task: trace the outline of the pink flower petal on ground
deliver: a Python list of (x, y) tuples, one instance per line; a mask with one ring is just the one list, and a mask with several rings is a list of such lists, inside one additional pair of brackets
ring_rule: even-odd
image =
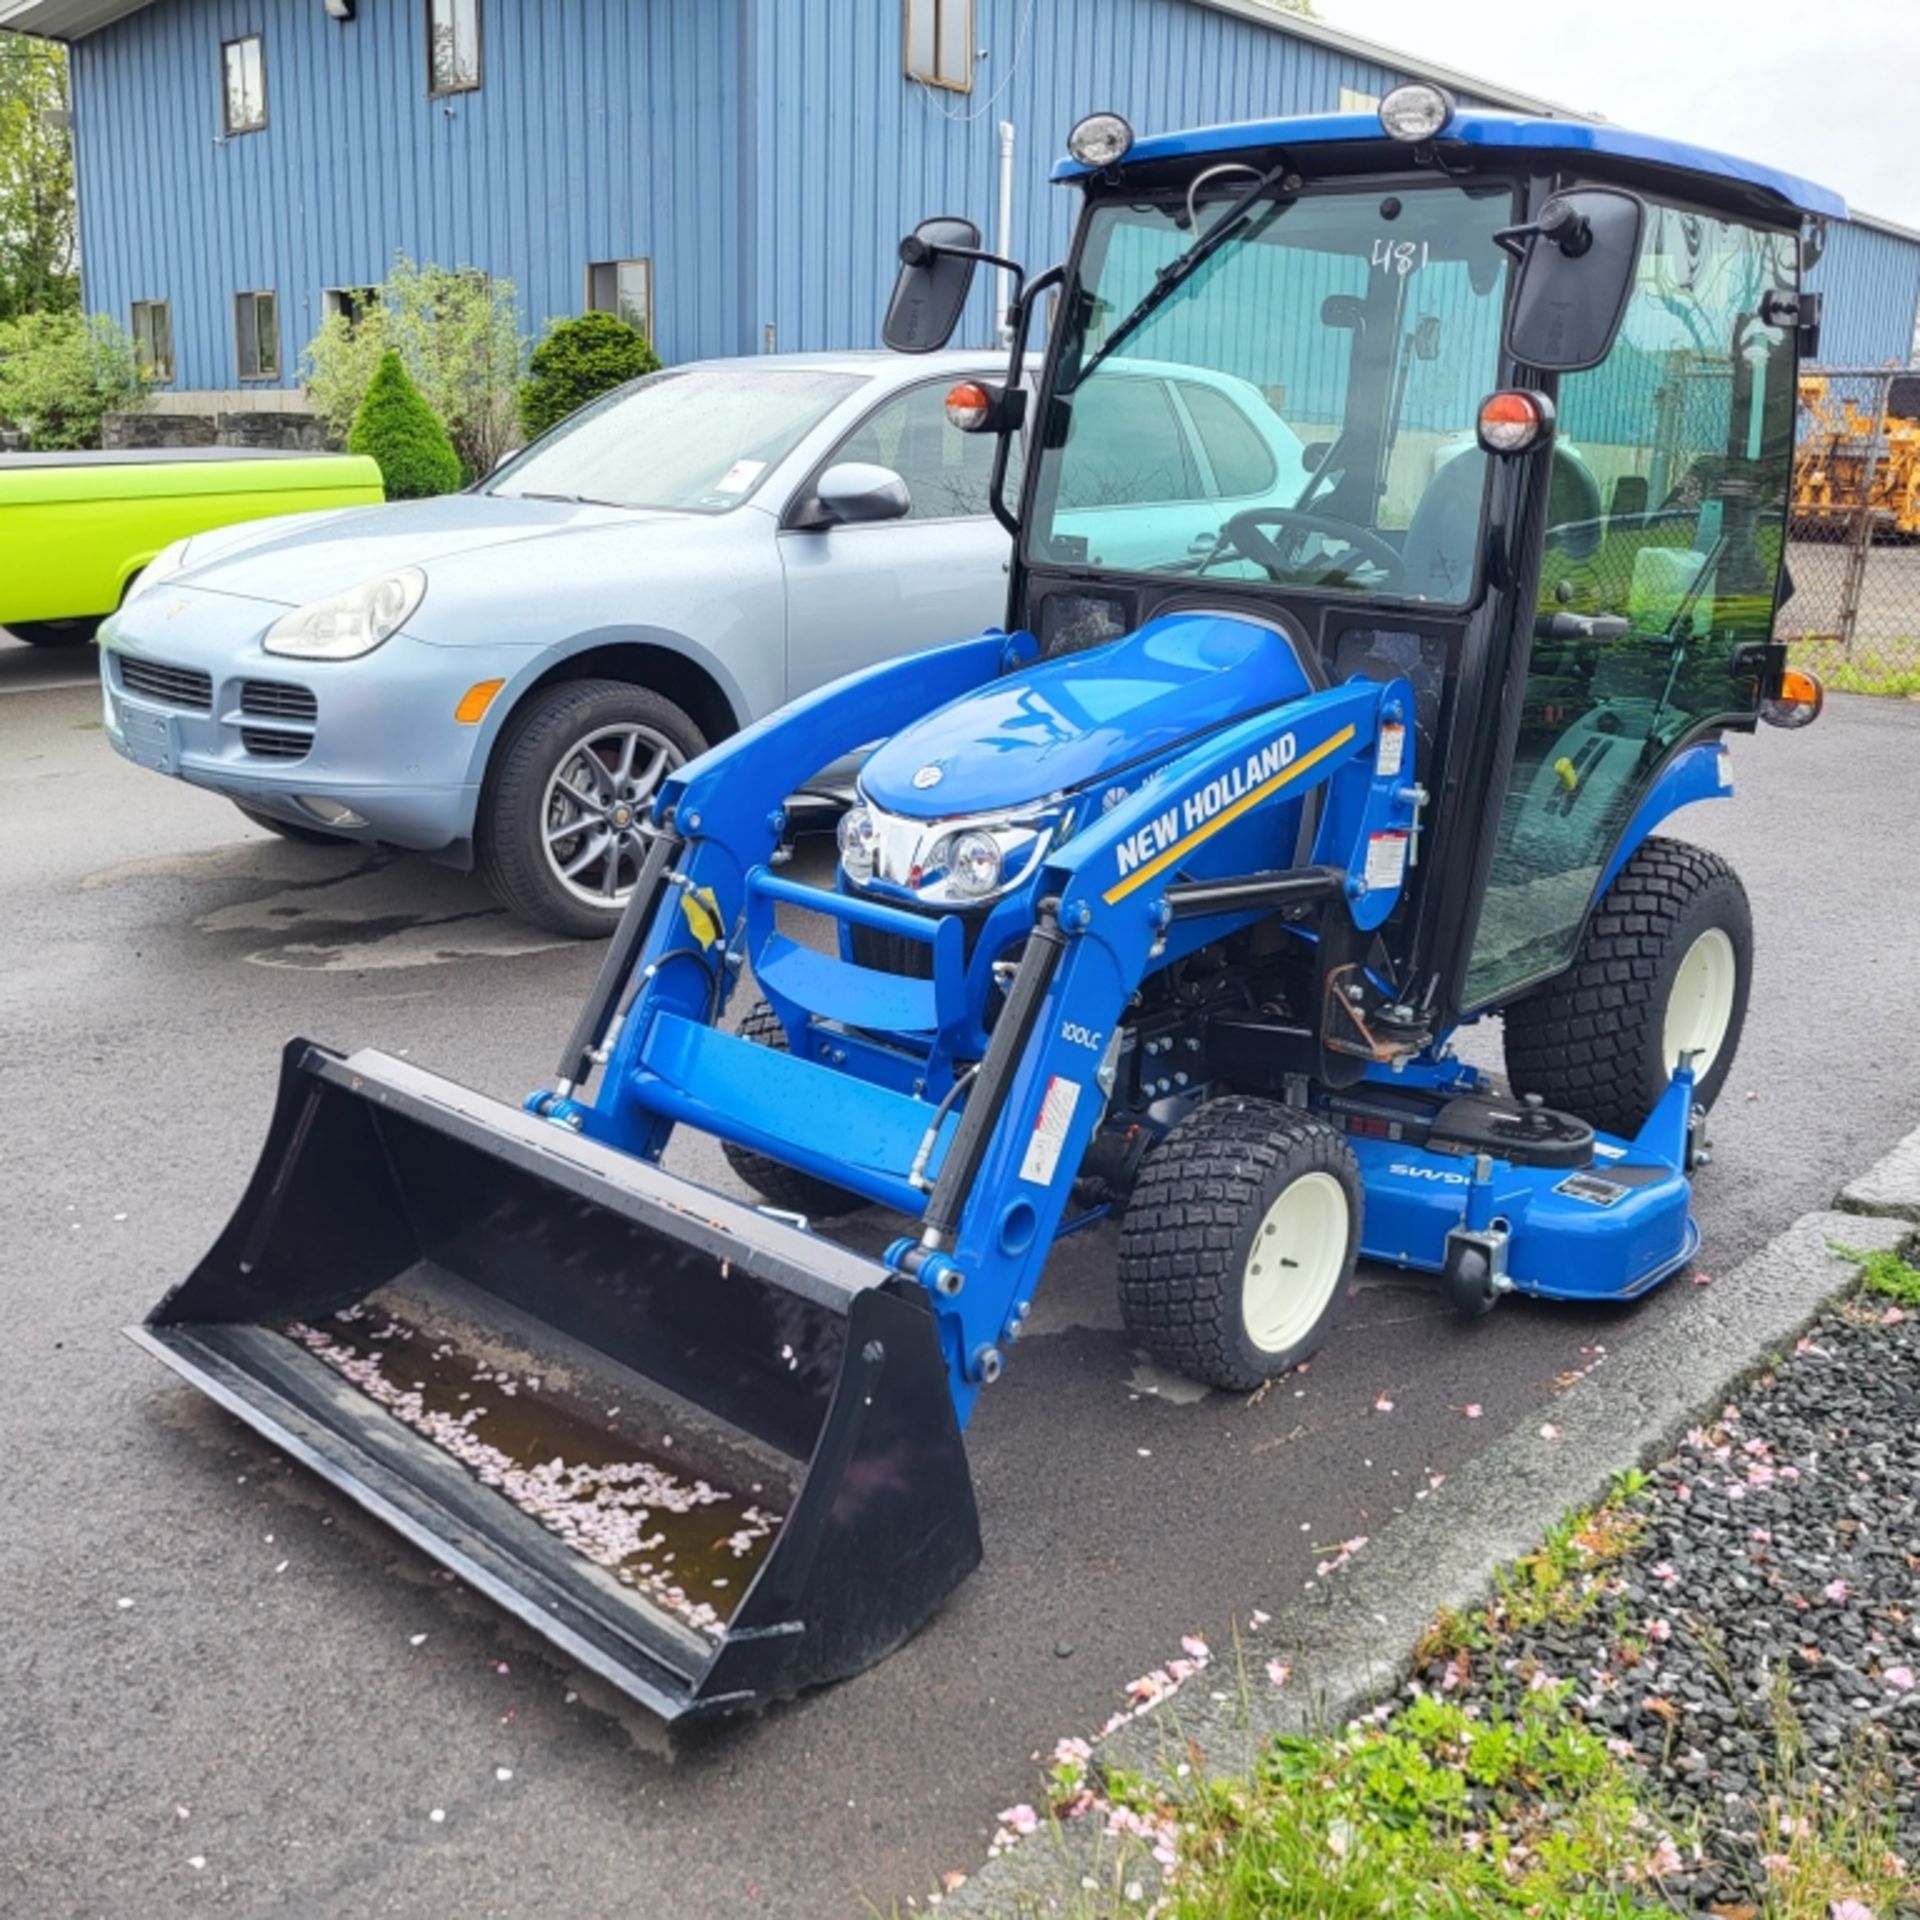
[(1553, 1441), (1561, 1437), (1561, 1429), (1553, 1423), (1545, 1423), (1539, 1430), (1540, 1437), (1544, 1440)]
[(1383, 1392), (1375, 1401), (1374, 1410), (1380, 1413), (1389, 1413), (1394, 1410), (1394, 1402)]
[(1653, 1578), (1668, 1586), (1678, 1584), (1679, 1575), (1669, 1562), (1662, 1562), (1655, 1565), (1650, 1571)]
[(1847, 1582), (1836, 1579), (1825, 1586), (1822, 1591), (1825, 1598), (1831, 1602), (1840, 1603), (1850, 1597), (1852, 1590)]
[(1271, 1616), (1268, 1612), (1255, 1608), (1249, 1615), (1249, 1627), (1253, 1630), (1258, 1630), (1270, 1622)]
[(998, 1822), (1016, 1834), (1029, 1835), (1036, 1831), (1039, 1823), (1037, 1814), (1032, 1806), (1026, 1803), (1020, 1803), (996, 1816)]
[(1711, 1277), (1705, 1272), (1696, 1270), (1694, 1274), (1694, 1284), (1698, 1287), (1706, 1287), (1712, 1284)]
[(1914, 1690), (1916, 1682), (1912, 1668), (1902, 1665), (1886, 1669), (1881, 1677), (1889, 1689), (1902, 1692)]
[(957, 1891), (966, 1884), (968, 1876), (964, 1871), (957, 1869), (949, 1869), (941, 1875), (941, 1883), (943, 1891), (950, 1893)]
[(1483, 1407), (1478, 1403), (1470, 1403), (1463, 1408), (1464, 1416), (1469, 1419), (1478, 1419), (1482, 1417)]
[(1681, 1872), (1684, 1863), (1678, 1848), (1670, 1837), (1663, 1836), (1648, 1861), (1649, 1871), (1659, 1878), (1670, 1877)]
[(1829, 1910), (1830, 1920), (1876, 1920), (1873, 1910), (1858, 1900), (1849, 1897), (1831, 1903)]
[(1270, 1683), (1276, 1689), (1282, 1688), (1288, 1683), (1291, 1673), (1290, 1663), (1275, 1657), (1267, 1662), (1265, 1670)]
[(1664, 1619), (1654, 1619), (1649, 1622), (1647, 1628), (1648, 1638), (1659, 1643), (1666, 1643), (1671, 1640), (1672, 1630), (1669, 1622)]

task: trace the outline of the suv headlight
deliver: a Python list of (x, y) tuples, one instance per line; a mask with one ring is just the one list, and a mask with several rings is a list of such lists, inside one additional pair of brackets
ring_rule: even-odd
[(289, 612), (274, 623), (261, 641), (265, 652), (320, 661), (354, 659), (374, 650), (408, 621), (420, 606), (428, 584), (423, 570), (408, 566), (340, 594)]
[(1017, 814), (984, 815), (931, 822), (897, 817), (862, 800), (843, 818), (840, 829), (841, 866), (848, 882), (860, 889), (875, 887), (903, 894), (929, 907), (972, 909), (1003, 896), (1024, 882), (1042, 858), (1072, 832), (1072, 811), (1064, 802), (1049, 802)]
[(142, 570), (128, 587), (123, 604), (130, 602), (180, 571), (184, 567), (191, 542), (190, 536), (175, 541), (160, 551)]

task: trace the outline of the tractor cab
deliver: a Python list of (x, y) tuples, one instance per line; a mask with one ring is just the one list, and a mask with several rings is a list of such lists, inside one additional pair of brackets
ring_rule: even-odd
[[(1380, 109), (1139, 138), (1113, 114), (1084, 120), (1054, 178), (1084, 198), (1070, 257), (1015, 306), (1021, 337), (1044, 295), (1055, 317), (1040, 391), (961, 395), (957, 424), (1029, 437), (1018, 513), (1002, 508), (1017, 544), (1008, 626), (1035, 633), (1044, 659), (1101, 645), (1181, 607), (1233, 611), (1273, 626), (1320, 684), (1404, 676), (1415, 690), (1422, 852), (1383, 940), (1391, 966), (1450, 1020), (1512, 1000), (1566, 969), (1639, 816), (1723, 789), (1729, 774), (1713, 743), (1764, 718), (1804, 723), (1820, 695), (1771, 637), (1783, 573), (1798, 363), (1817, 326), (1817, 299), (1799, 291), (1835, 196), (1767, 169), (1607, 127), (1457, 109), (1437, 87), (1401, 87)], [(967, 225), (934, 220), (907, 241), (887, 333), (903, 351), (930, 348), (966, 296)]]

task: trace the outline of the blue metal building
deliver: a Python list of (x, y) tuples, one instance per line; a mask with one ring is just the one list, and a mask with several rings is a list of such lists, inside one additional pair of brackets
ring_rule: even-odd
[[(1015, 253), (1043, 265), (1063, 247), (1072, 197), (1045, 180), (1069, 123), (1091, 107), (1115, 107), (1143, 129), (1369, 103), (1403, 77), (1436, 77), (1476, 103), (1552, 112), (1551, 103), (1432, 67), (1252, 0), (0, 0), (0, 23), (71, 41), (86, 304), (116, 316), (167, 361), (173, 404), (288, 404), (304, 348), (332, 304), (382, 279), (397, 252), (514, 281), (529, 329), (594, 303), (639, 311), (666, 358), (873, 343), (898, 235), (929, 211), (965, 212), (996, 233), (1005, 122), (1013, 129), (1011, 236)], [(1920, 294), (1920, 237), (1865, 221), (1836, 230), (1818, 278), (1828, 292), (1827, 360), (1908, 360)], [(983, 284), (970, 333), (990, 332), (992, 287)]]

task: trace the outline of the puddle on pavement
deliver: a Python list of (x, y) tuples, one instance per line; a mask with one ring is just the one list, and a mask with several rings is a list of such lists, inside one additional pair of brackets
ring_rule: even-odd
[(534, 1374), (372, 1304), (361, 1304), (311, 1324), (293, 1320), (280, 1329), (399, 1420), (616, 1579), (704, 1633), (720, 1636), (770, 1549), (782, 1517), (773, 1506), (786, 1492), (770, 1482), (730, 1484), (676, 1465), (670, 1431), (635, 1436), (617, 1406), (591, 1410), (579, 1395), (584, 1383), (565, 1373)]

